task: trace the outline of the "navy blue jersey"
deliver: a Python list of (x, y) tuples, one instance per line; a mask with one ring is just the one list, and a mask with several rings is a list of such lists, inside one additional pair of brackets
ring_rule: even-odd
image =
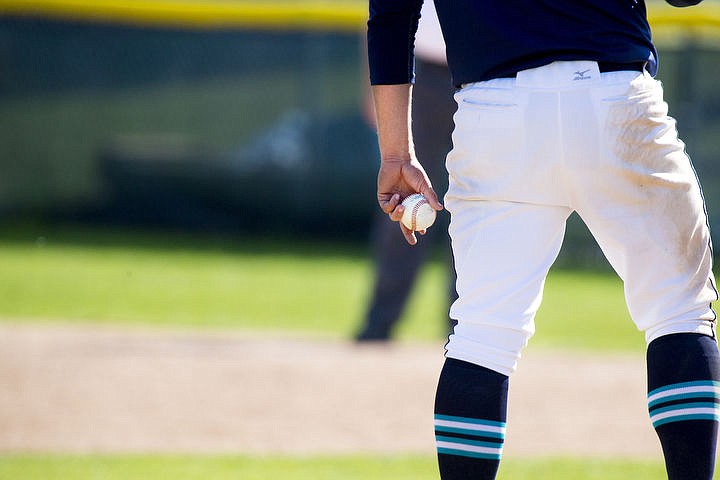
[[(541, 66), (557, 60), (591, 60), (610, 63), (632, 63), (647, 62), (647, 70), (654, 75), (657, 69), (657, 52), (652, 42), (644, 0), (436, 0), (435, 2), (446, 43), (448, 62), (455, 85), (511, 76), (521, 70)], [(401, 84), (413, 81), (413, 46), (422, 0), (370, 0), (370, 15), (368, 23), (368, 49), (371, 84)], [(684, 6), (698, 3), (702, 0), (667, 0), (671, 5)]]

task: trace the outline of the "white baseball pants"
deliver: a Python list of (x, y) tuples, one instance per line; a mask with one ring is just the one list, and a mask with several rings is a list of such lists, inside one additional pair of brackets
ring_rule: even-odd
[[(601, 73), (595, 61), (558, 62), (518, 73), (517, 78), (499, 79), (466, 85), (456, 95), (454, 146), (447, 159), (450, 185), (444, 202), (452, 217), (450, 229), (457, 272), (458, 299), (449, 312), (458, 323), (446, 346), (447, 356), (480, 365), (508, 375), (514, 371), (521, 352), (534, 332), (534, 316), (540, 305), (546, 274), (559, 253), (568, 216), (575, 210), (583, 219), (624, 284), (626, 300), (633, 322), (645, 333), (647, 342), (666, 334), (692, 332), (714, 336), (715, 315), (710, 304), (718, 298), (712, 273), (712, 254), (704, 202), (697, 177), (677, 133), (674, 120), (668, 116), (661, 84), (646, 73), (628, 71)], [(582, 298), (568, 298), (567, 302), (576, 302), (582, 310)]]

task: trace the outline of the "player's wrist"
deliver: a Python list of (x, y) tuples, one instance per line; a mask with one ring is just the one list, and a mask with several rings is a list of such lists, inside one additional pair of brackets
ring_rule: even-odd
[(406, 152), (396, 153), (398, 152), (382, 153), (381, 151), (381, 164), (386, 165), (401, 165), (408, 164), (413, 162), (413, 156), (410, 152)]

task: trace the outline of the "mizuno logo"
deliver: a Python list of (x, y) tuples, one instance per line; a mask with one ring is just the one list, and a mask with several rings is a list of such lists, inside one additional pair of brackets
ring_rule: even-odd
[(590, 75), (586, 76), (587, 72), (591, 71), (588, 68), (587, 70), (574, 72), (575, 78), (574, 76), (573, 81), (584, 80), (588, 80), (592, 78)]

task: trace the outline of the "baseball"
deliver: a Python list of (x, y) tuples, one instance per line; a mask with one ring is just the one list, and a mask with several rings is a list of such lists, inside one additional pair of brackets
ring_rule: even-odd
[(405, 209), (401, 221), (408, 229), (415, 231), (425, 230), (433, 224), (436, 218), (436, 211), (430, 205), (426, 198), (421, 194), (414, 194), (405, 198), (402, 203)]

